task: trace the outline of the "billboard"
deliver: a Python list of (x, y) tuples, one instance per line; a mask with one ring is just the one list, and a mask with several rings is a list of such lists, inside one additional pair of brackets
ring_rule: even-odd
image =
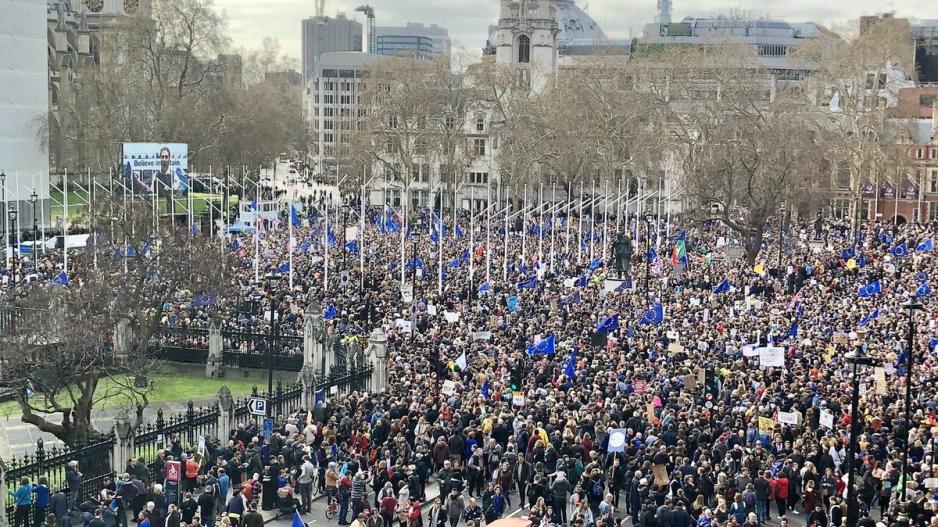
[(132, 183), (135, 192), (143, 194), (151, 194), (155, 191), (158, 195), (167, 196), (188, 192), (188, 145), (183, 143), (122, 143), (121, 150), (121, 164), (124, 177), (127, 183)]

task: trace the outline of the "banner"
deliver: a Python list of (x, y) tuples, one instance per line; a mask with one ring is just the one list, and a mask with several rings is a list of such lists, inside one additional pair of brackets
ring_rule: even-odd
[(785, 361), (784, 348), (780, 347), (765, 347), (763, 348), (759, 348), (759, 352), (760, 368), (773, 367), (785, 367)]
[(794, 425), (796, 426), (800, 424), (800, 414), (793, 412), (786, 412), (778, 411), (778, 422), (783, 424)]
[(184, 143), (121, 143), (121, 166), (126, 185), (133, 183), (135, 193), (151, 193), (155, 191), (162, 196), (169, 196), (173, 194), (186, 194), (189, 186), (188, 145)]
[(771, 433), (777, 423), (773, 420), (765, 417), (759, 417), (758, 421), (758, 425), (760, 433)]

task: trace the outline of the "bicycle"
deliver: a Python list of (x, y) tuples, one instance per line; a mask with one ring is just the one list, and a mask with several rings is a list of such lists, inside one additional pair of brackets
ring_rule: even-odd
[(325, 510), (325, 517), (330, 520), (334, 519), (338, 512), (339, 507), (337, 498), (330, 496), (328, 504)]

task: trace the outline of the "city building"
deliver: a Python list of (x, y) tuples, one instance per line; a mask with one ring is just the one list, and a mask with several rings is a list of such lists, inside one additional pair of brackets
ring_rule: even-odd
[(408, 56), (425, 59), (436, 59), (442, 57), (448, 60), (451, 54), (451, 40), (446, 29), (433, 24), (427, 26), (421, 23), (409, 22), (404, 26), (379, 26), (375, 28), (375, 52), (380, 55), (389, 55)]
[(347, 141), (359, 111), (359, 96), (361, 80), (369, 65), (382, 58), (381, 56), (349, 51), (323, 53), (319, 58), (307, 81), (304, 96), (305, 114), (309, 123), (312, 140), (310, 147), (310, 155), (318, 166), (320, 173), (334, 172), (337, 146)]
[(919, 82), (934, 83), (938, 83), (938, 20), (929, 20), (918, 23), (912, 26), (912, 33), (915, 45), (915, 59)]
[[(47, 6), (35, 0), (6, 0), (3, 10), (4, 23), (0, 27), (0, 83), (3, 94), (0, 100), (0, 168), (4, 175), (0, 191), (7, 202), (17, 203), (16, 208), (24, 213), (29, 210), (29, 197), (34, 190), (44, 202), (47, 210), (49, 191), (48, 178), (49, 166), (48, 155), (44, 149), (46, 129), (40, 125), (47, 118), (49, 110), (49, 44), (46, 25)], [(0, 224), (5, 232), (9, 227), (6, 204), (0, 210)], [(20, 221), (31, 221), (22, 216)]]
[(346, 17), (343, 13), (335, 17), (317, 16), (302, 20), (302, 47), (301, 60), (303, 77), (306, 81), (312, 78), (316, 70), (318, 62), (323, 54), (333, 52), (362, 51), (363, 31), (362, 24)]

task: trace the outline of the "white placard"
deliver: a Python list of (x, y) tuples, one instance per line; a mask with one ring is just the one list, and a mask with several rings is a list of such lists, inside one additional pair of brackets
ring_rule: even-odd
[(514, 393), (512, 397), (512, 404), (516, 406), (523, 406), (525, 402), (525, 396), (520, 393)]
[(784, 348), (780, 347), (763, 347), (759, 349), (760, 368), (773, 367), (785, 367), (785, 359)]
[(441, 393), (448, 395), (454, 395), (456, 392), (456, 385), (455, 381), (451, 380), (444, 381), (441, 389)]
[(449, 311), (443, 313), (446, 321), (450, 323), (455, 323), (459, 321), (460, 317), (460, 313), (456, 312), (447, 312)]
[(395, 320), (395, 324), (405, 333), (409, 334), (412, 330), (412, 322), (410, 321), (399, 318)]
[(796, 425), (796, 426), (800, 424), (799, 414), (792, 412), (785, 412), (779, 411), (777, 421), (783, 424)]
[(472, 333), (472, 337), (473, 341), (481, 341), (479, 340), (486, 341), (491, 340), (492, 336), (492, 331), (477, 331)]
[(436, 316), (438, 313), (436, 306), (432, 304), (428, 304), (427, 306), (427, 310), (428, 314), (432, 316)]
[(759, 356), (759, 350), (756, 344), (747, 344), (742, 347), (742, 352), (744, 357), (752, 357)]
[(413, 288), (410, 284), (406, 284), (401, 287), (401, 293), (403, 302), (408, 304), (413, 302)]
[(820, 417), (820, 425), (829, 429), (833, 429), (834, 425), (834, 417), (832, 413), (826, 410), (821, 410)]

